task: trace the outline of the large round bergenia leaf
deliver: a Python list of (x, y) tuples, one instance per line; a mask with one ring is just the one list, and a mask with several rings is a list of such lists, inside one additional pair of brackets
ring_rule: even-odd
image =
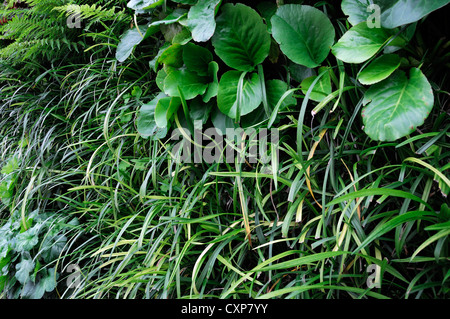
[(242, 4), (226, 4), (222, 7), (222, 11), (216, 20), (216, 31), (211, 39), (216, 53), (228, 66), (241, 71), (252, 71), (256, 65), (262, 63), (269, 54), (271, 42), (269, 34), (261, 16), (256, 11), (249, 7)]
[(117, 47), (116, 54), (116, 59), (120, 62), (125, 61), (131, 54), (136, 46), (142, 42), (144, 38), (143, 36), (147, 30), (147, 26), (139, 26), (139, 31), (136, 27), (128, 30), (120, 37), (120, 41)]
[(354, 25), (367, 21), (372, 16), (375, 18), (374, 14), (380, 13), (379, 19), (381, 26), (385, 28), (395, 28), (407, 24), (415, 22), (419, 20), (428, 14), (450, 3), (450, 0), (343, 0), (341, 6), (343, 11), (348, 17), (349, 22)]
[(158, 139), (163, 138), (167, 135), (168, 130), (167, 126), (163, 128), (158, 127), (155, 120), (155, 110), (159, 100), (168, 96), (163, 93), (159, 93), (153, 100), (148, 103), (142, 105), (138, 115), (136, 123), (139, 134), (144, 138)]
[(271, 19), (273, 37), (280, 45), (281, 51), (290, 59), (294, 62), (311, 68), (319, 66), (329, 54), (330, 49), (334, 42), (335, 34), (334, 28), (327, 16), (321, 11), (313, 7), (305, 5), (288, 4), (280, 6)]
[(393, 73), (400, 65), (400, 57), (395, 54), (386, 54), (373, 60), (369, 65), (360, 72), (358, 79), (362, 85), (371, 85), (380, 82), (385, 79)]
[[(361, 63), (369, 59), (377, 53), (389, 39), (397, 33), (397, 30), (380, 28), (369, 28), (366, 23), (361, 23), (348, 30), (333, 47), (332, 50), (333, 54), (339, 59), (347, 63)], [(390, 42), (389, 44), (401, 46), (405, 40), (399, 36)]]
[(199, 42), (204, 42), (209, 40), (213, 35), (215, 31), (216, 26), (215, 17), (215, 12), (218, 5), (220, 4), (221, 0), (199, 0), (197, 4), (191, 7), (189, 11), (188, 16), (187, 26), (191, 31), (193, 40)]
[(238, 71), (227, 71), (220, 79), (217, 98), (217, 103), (220, 111), (231, 118), (235, 119), (236, 118), (238, 103), (239, 105), (239, 115), (244, 115), (249, 113), (258, 107), (262, 102), (262, 94), (260, 82), (260, 78), (257, 73), (251, 73), (244, 77), (242, 85), (241, 96), (241, 104), (238, 100), (239, 83), (242, 73)]
[(132, 0), (127, 3), (127, 7), (136, 10), (150, 9), (163, 4), (165, 2), (162, 0)]
[(182, 60), (186, 66), (188, 70), (195, 72), (199, 75), (204, 76), (208, 76), (208, 65), (213, 59), (211, 52), (207, 49), (189, 42), (183, 46), (182, 56)]
[(178, 69), (168, 67), (167, 75), (164, 81), (164, 93), (172, 97), (180, 97), (180, 89), (186, 101), (195, 98), (196, 96), (204, 94), (208, 86), (208, 77), (198, 75), (196, 72), (191, 71), (185, 67)]
[(415, 128), (423, 124), (433, 106), (434, 100), (432, 89), (427, 79), (420, 70), (416, 68), (411, 68), (408, 80), (405, 72), (398, 70), (387, 79), (370, 87), (364, 97), (364, 107), (362, 111), (365, 133), (374, 140), (383, 141), (393, 141), (405, 136), (413, 132)]

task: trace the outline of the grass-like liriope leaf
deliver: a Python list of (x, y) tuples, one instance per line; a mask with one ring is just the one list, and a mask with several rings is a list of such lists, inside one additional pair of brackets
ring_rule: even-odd
[(375, 188), (371, 189), (365, 189), (346, 194), (334, 199), (325, 206), (330, 206), (346, 201), (353, 200), (360, 197), (373, 196), (381, 195), (384, 196), (391, 196), (404, 198), (413, 200), (423, 204), (432, 211), (434, 211), (432, 207), (427, 203), (420, 198), (408, 192), (403, 191), (394, 189), (382, 188)]
[(446, 185), (450, 187), (450, 180), (441, 172), (437, 169), (431, 165), (419, 159), (410, 157), (404, 160), (417, 163), (429, 169), (434, 172), (437, 176), (443, 180)]
[(397, 216), (382, 224), (376, 227), (366, 238), (358, 247), (354, 252), (359, 251), (364, 248), (374, 240), (385, 234), (391, 230), (404, 223), (410, 221), (419, 220), (430, 219), (430, 216), (436, 216), (435, 212), (419, 211), (413, 211)]
[[(312, 285), (307, 285), (291, 287), (279, 289), (256, 297), (256, 299), (270, 299), (284, 294), (291, 293), (291, 297), (302, 292), (312, 290), (339, 290), (346, 291), (379, 299), (390, 299), (390, 298), (382, 294), (371, 291), (367, 291), (369, 290), (355, 287), (344, 286), (321, 284), (316, 284)], [(295, 294), (292, 293), (295, 292)]]
[(431, 244), (439, 239), (447, 236), (450, 235), (450, 228), (447, 224), (447, 229), (443, 229), (434, 235), (430, 237), (426, 240), (417, 248), (413, 254), (410, 259), (412, 261), (416, 257), (418, 253)]

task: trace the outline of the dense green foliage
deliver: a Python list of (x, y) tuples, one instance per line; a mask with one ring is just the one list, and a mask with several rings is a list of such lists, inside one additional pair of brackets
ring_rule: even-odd
[[(450, 297), (449, 237), (450, 233), (449, 176), (450, 162), (448, 88), (450, 61), (446, 1), (303, 1), (147, 0), (113, 1), (26, 0), (16, 9), (11, 0), (0, 12), (0, 21), (9, 20), (0, 27), (0, 296), (7, 298), (408, 298), (436, 299)], [(264, 151), (251, 160), (251, 139), (224, 139), (236, 155), (229, 161), (222, 152), (213, 163), (202, 157), (214, 143), (207, 129), (214, 127), (224, 133), (227, 128), (272, 129), (270, 136), (259, 145)], [(184, 158), (172, 134), (178, 131), (189, 148), (199, 130), (203, 146)], [(379, 18), (368, 9), (372, 2), (380, 6)]]

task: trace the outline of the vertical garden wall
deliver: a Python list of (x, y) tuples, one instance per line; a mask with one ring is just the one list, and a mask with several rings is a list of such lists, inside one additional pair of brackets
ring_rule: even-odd
[(127, 1), (7, 0), (0, 8), (0, 298), (95, 298), (144, 299), (292, 298), (307, 299), (392, 298), (446, 299), (450, 295), (449, 238), (450, 231), (449, 94), (450, 45), (447, 1), (372, 1), (364, 0), (318, 1), (135, 0)]

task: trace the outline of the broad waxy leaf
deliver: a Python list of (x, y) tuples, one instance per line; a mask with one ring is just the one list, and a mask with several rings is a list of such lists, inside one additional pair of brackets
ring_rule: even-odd
[[(361, 63), (369, 59), (377, 53), (389, 39), (397, 33), (397, 30), (386, 29), (382, 28), (369, 28), (366, 23), (361, 23), (348, 30), (333, 47), (332, 50), (333, 54), (340, 60), (347, 63)], [(402, 38), (397, 37), (397, 41), (403, 42)], [(393, 40), (390, 45), (394, 45), (395, 40)]]
[(189, 113), (190, 117), (194, 124), (194, 129), (198, 129), (200, 130), (202, 129), (202, 125), (206, 123), (209, 118), (210, 113), (214, 104), (212, 101), (208, 103), (203, 102), (203, 100), (199, 97), (196, 98), (190, 101), (189, 106)]
[(167, 127), (170, 119), (175, 112), (177, 111), (181, 104), (181, 99), (178, 97), (165, 97), (158, 100), (155, 110), (155, 121), (159, 128), (163, 128)]
[(173, 44), (167, 48), (161, 53), (159, 59), (158, 57), (158, 62), (163, 64), (167, 66), (170, 66), (175, 68), (179, 68), (183, 66), (183, 46), (179, 44)]
[(192, 43), (188, 43), (183, 46), (182, 54), (182, 58), (187, 68), (191, 71), (195, 72), (199, 75), (204, 76), (208, 76), (209, 63), (212, 62), (213, 57), (211, 52), (207, 49)]
[(365, 68), (359, 73), (358, 79), (362, 85), (369, 85), (380, 82), (390, 76), (400, 65), (400, 57), (395, 54), (386, 54), (374, 60)]
[(144, 37), (148, 27), (146, 26), (139, 26), (139, 31), (137, 28), (133, 28), (126, 31), (121, 37), (121, 39), (117, 47), (116, 54), (116, 59), (120, 62), (125, 61), (131, 54), (136, 46), (143, 41)]
[(127, 7), (128, 7), (134, 10), (140, 10), (153, 8), (159, 5), (162, 5), (164, 1), (165, 0), (132, 0), (128, 2)]
[(276, 13), (277, 9), (277, 4), (272, 2), (266, 1), (262, 1), (264, 2), (258, 2), (257, 7), (258, 10), (265, 21), (267, 25), (268, 31), (271, 33), (272, 28), (271, 21), (272, 16)]
[[(309, 98), (313, 101), (320, 102), (325, 98), (332, 92), (330, 72), (326, 72), (319, 80), (314, 87), (310, 94)], [(311, 76), (302, 81), (301, 85), (301, 89), (304, 94), (306, 94), (311, 85), (318, 76)], [(327, 68), (321, 67), (318, 72), (321, 73)]]
[(411, 68), (408, 80), (405, 72), (398, 70), (387, 79), (370, 87), (364, 97), (362, 115), (366, 134), (374, 140), (383, 141), (393, 141), (405, 136), (413, 132), (415, 128), (423, 124), (433, 106), (434, 100), (432, 89), (427, 79), (420, 70), (416, 68)]
[(238, 127), (238, 123), (237, 125), (229, 116), (227, 116), (220, 111), (216, 106), (212, 111), (211, 114), (211, 120), (217, 133), (220, 135), (226, 135), (226, 131), (228, 127), (229, 129)]
[(217, 26), (212, 41), (216, 54), (230, 67), (240, 71), (252, 71), (256, 65), (262, 63), (269, 54), (271, 42), (267, 28), (262, 19), (256, 11), (249, 7), (242, 4), (233, 5), (228, 3), (222, 7), (222, 12), (216, 19)]
[(194, 72), (190, 71), (186, 68), (176, 69), (168, 68), (167, 75), (164, 81), (164, 92), (168, 95), (172, 97), (180, 97), (179, 89), (183, 94), (185, 99), (188, 100), (195, 98), (196, 96), (204, 94), (208, 86), (208, 77), (201, 76)]
[(38, 244), (39, 240), (38, 235), (38, 231), (40, 226), (41, 225), (37, 224), (32, 228), (30, 228), (24, 232), (21, 233), (17, 235), (16, 239), (15, 250), (19, 252), (29, 251), (30, 250), (35, 246)]
[[(222, 75), (219, 84), (217, 102), (220, 111), (231, 118), (236, 119), (236, 114), (238, 102), (238, 91), (239, 83), (242, 73), (238, 71), (229, 71)], [(241, 116), (249, 113), (258, 107), (262, 102), (262, 94), (259, 75), (256, 73), (246, 74), (244, 78), (242, 88), (242, 98), (240, 106), (239, 113)]]
[(208, 65), (208, 75), (211, 79), (212, 77), (212, 82), (208, 84), (208, 88), (203, 96), (203, 100), (205, 103), (209, 102), (211, 98), (217, 96), (218, 90), (219, 81), (218, 80), (218, 74), (219, 66), (215, 61), (211, 61)]
[(163, 138), (167, 135), (168, 127), (161, 128), (156, 125), (155, 116), (155, 111), (158, 101), (162, 98), (167, 97), (165, 94), (161, 93), (154, 99), (146, 104), (142, 105), (137, 118), (137, 129), (140, 135), (144, 138), (153, 138), (158, 139)]
[(167, 74), (165, 68), (161, 68), (157, 73), (155, 81), (158, 88), (162, 91), (164, 91), (164, 81), (167, 76)]
[(395, 28), (407, 24), (415, 22), (419, 20), (428, 14), (450, 3), (450, 0), (343, 0), (341, 6), (343, 11), (348, 17), (349, 22), (354, 25), (367, 21), (370, 16), (376, 12), (373, 7), (368, 7), (372, 4), (378, 6), (380, 17), (379, 17), (381, 26), (385, 28)]
[(334, 28), (327, 16), (321, 11), (313, 7), (305, 5), (288, 4), (280, 6), (271, 19), (273, 37), (280, 45), (281, 51), (291, 60), (296, 63), (312, 68), (319, 66), (325, 60), (329, 53), (330, 49), (334, 42), (335, 34)]
[(35, 265), (28, 253), (28, 258), (26, 257), (22, 257), (22, 259), (16, 266), (16, 273), (15, 275), (18, 281), (22, 284), (26, 283), (29, 280), (30, 276), (30, 272), (32, 272), (35, 266)]
[(198, 0), (171, 0), (174, 2), (184, 4), (192, 5), (196, 4)]
[(42, 256), (47, 263), (49, 263), (57, 259), (60, 254), (63, 250), (67, 242), (67, 237), (64, 235), (59, 234), (51, 238), (46, 237), (43, 242), (42, 247), (43, 245), (42, 252)]
[(213, 35), (216, 27), (215, 16), (215, 12), (218, 5), (220, 4), (221, 0), (199, 0), (198, 3), (190, 8), (188, 15), (187, 27), (191, 30), (193, 40), (197, 42), (205, 42), (209, 40)]
[[(288, 86), (286, 82), (280, 80), (274, 79), (275, 80), (270, 80), (266, 82), (266, 91), (268, 103), (271, 110), (275, 109), (277, 104), (283, 95), (288, 89)], [(293, 94), (291, 94), (284, 99), (279, 109), (281, 110), (290, 105), (295, 105), (297, 101), (293, 96)]]
[(22, 290), (21, 295), (24, 298), (37, 299), (41, 299), (45, 293), (45, 292), (49, 292), (53, 291), (56, 287), (56, 280), (55, 271), (54, 267), (49, 269), (42, 269), (43, 277), (39, 281), (35, 282), (31, 281), (27, 281)]

